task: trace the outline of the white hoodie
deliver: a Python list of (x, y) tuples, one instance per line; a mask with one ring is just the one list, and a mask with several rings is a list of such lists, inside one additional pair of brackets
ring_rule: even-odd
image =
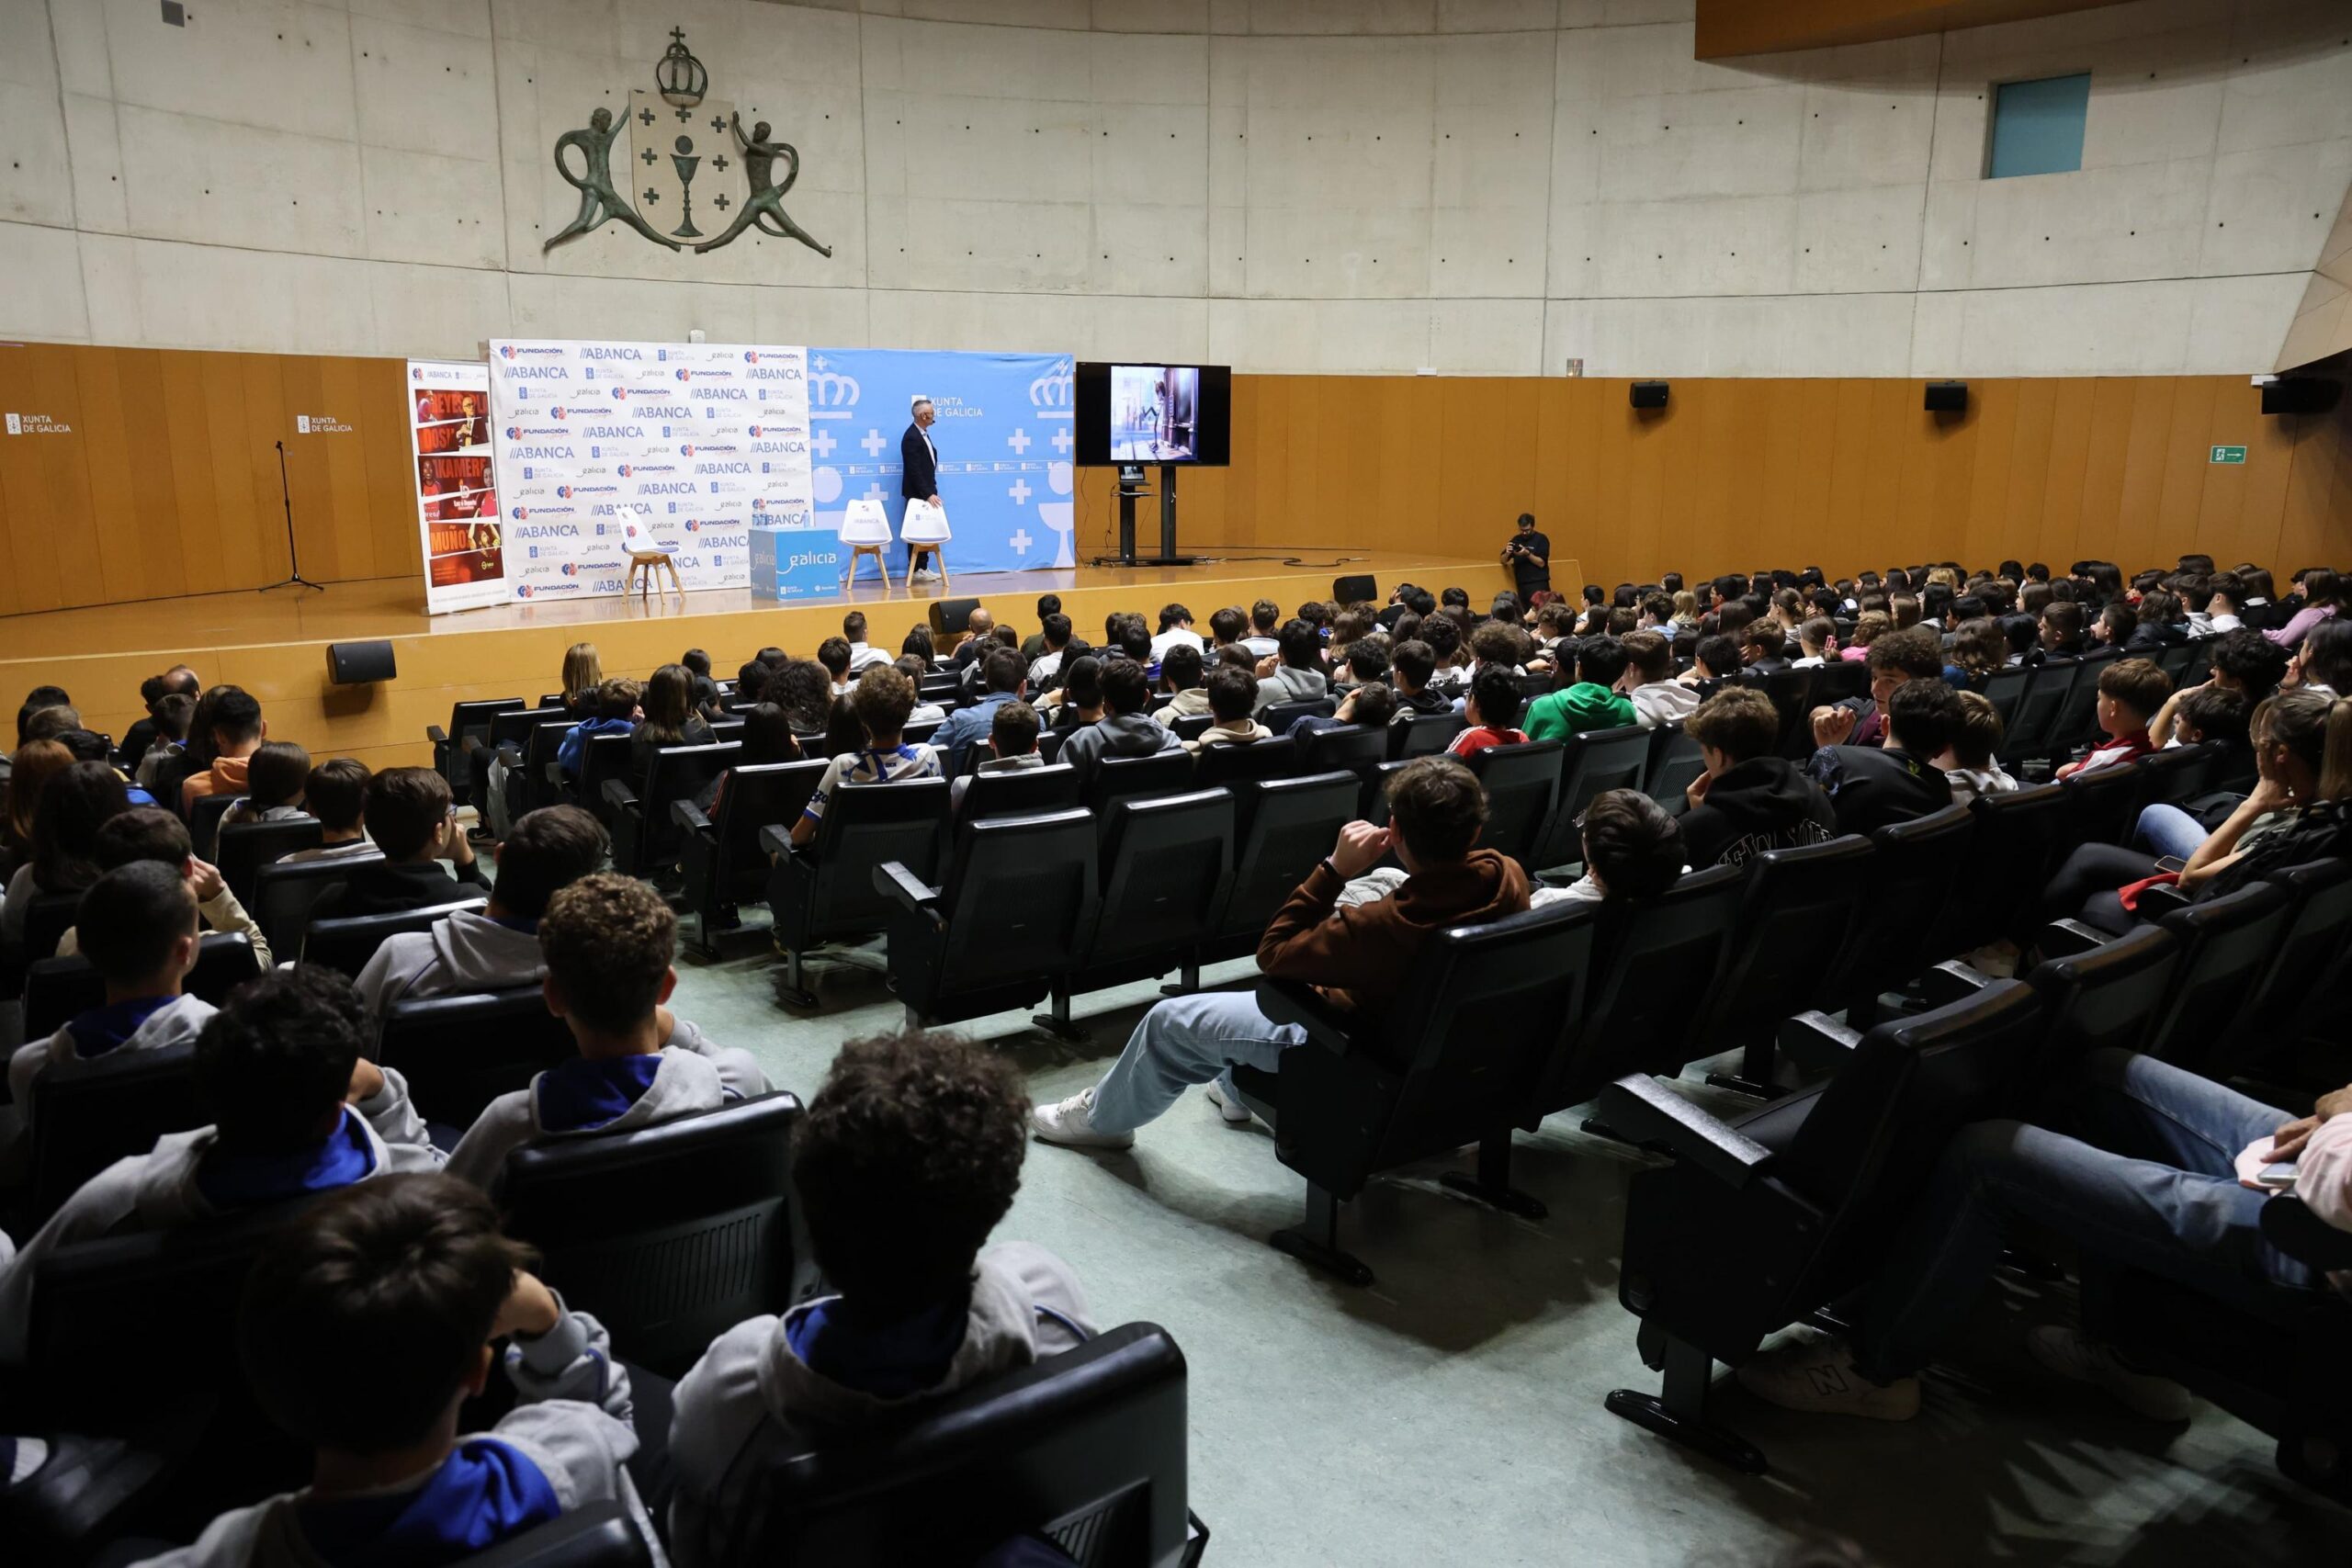
[(1669, 679), (1643, 684), (1634, 688), (1628, 694), (1635, 712), (1637, 723), (1643, 729), (1653, 729), (1668, 723), (1686, 719), (1701, 703), (1697, 688)]
[(943, 1380), (930, 1388), (899, 1399), (884, 1399), (835, 1382), (809, 1368), (790, 1347), (785, 1317), (763, 1315), (748, 1319), (718, 1337), (676, 1387), (670, 1456), (674, 1480), (669, 1516), (671, 1547), (679, 1562), (732, 1562), (741, 1545), (729, 1538), (761, 1515), (755, 1497), (769, 1472), (768, 1456), (793, 1451), (813, 1432), (850, 1430), (886, 1422), (928, 1402), (1077, 1347), (1094, 1333), (1078, 1280), (1064, 1262), (1035, 1244), (1013, 1242), (988, 1247), (977, 1258), (966, 1332)]
[(424, 931), (397, 934), (386, 940), (367, 963), (354, 986), (368, 1010), (380, 1018), (393, 1003), (407, 998), (498, 991), (539, 983), (546, 970), (537, 933), (503, 924), (477, 910), (460, 909)]
[(492, 1099), (448, 1156), (447, 1171), (494, 1193), (509, 1152), (547, 1139), (585, 1137), (627, 1132), (770, 1092), (771, 1086), (753, 1058), (742, 1049), (715, 1046), (691, 1021), (680, 1019), (662, 1047), (653, 1080), (623, 1114), (594, 1127), (549, 1130), (542, 1123), (539, 1093), (545, 1073), (536, 1076), (529, 1087)]

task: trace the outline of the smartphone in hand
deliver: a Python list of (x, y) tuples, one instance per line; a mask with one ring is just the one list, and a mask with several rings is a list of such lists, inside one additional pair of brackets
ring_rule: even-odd
[(2255, 1177), (2256, 1184), (2267, 1190), (2282, 1192), (2291, 1190), (2296, 1183), (2298, 1171), (2294, 1162), (2274, 1162), (2263, 1168)]

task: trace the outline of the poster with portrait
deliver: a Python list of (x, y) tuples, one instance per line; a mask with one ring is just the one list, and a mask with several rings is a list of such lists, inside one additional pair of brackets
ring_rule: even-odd
[(490, 372), (481, 363), (411, 360), (407, 386), (428, 613), (437, 614), (501, 602), (507, 598), (505, 551), (498, 507), (490, 426)]

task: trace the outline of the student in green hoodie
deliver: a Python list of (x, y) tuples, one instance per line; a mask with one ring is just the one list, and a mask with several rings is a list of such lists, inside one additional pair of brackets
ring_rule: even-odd
[[(1625, 671), (1628, 657), (1619, 638), (1607, 635), (1587, 637), (1576, 645), (1574, 680), (1534, 700), (1527, 710), (1524, 729), (1531, 739), (1565, 739), (1585, 731), (1633, 726), (1637, 721), (1631, 700), (1614, 688)], [(1571, 665), (1564, 660), (1559, 670), (1565, 678)]]

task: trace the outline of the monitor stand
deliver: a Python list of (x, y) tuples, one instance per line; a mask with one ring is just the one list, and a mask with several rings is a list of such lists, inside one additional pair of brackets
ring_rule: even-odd
[(1093, 558), (1092, 565), (1167, 567), (1200, 565), (1206, 558), (1177, 555), (1176, 500), (1177, 465), (1160, 464), (1160, 550), (1156, 557), (1137, 557), (1136, 546), (1136, 501), (1152, 494), (1144, 485), (1144, 470), (1141, 465), (1125, 465), (1120, 468), (1119, 486), (1120, 532), (1118, 555)]

